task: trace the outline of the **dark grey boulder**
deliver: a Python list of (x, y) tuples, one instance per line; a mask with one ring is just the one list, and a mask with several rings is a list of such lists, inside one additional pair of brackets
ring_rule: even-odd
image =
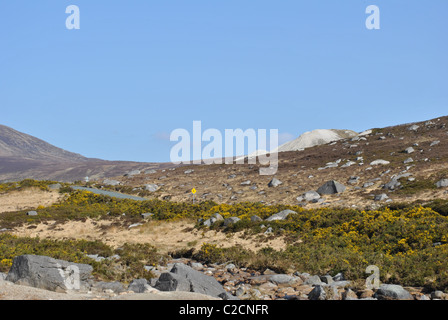
[(327, 182), (318, 189), (317, 192), (322, 195), (325, 194), (332, 194), (343, 193), (346, 189), (346, 187), (337, 181), (332, 180)]
[(218, 283), (216, 279), (199, 272), (184, 264), (176, 263), (173, 267), (170, 272), (164, 273), (160, 276), (155, 286), (155, 288), (161, 291), (178, 291), (195, 292), (219, 298), (222, 298), (224, 293), (227, 298), (230, 298), (222, 286)]
[(378, 299), (379, 300), (413, 300), (413, 296), (407, 291), (402, 287), (398, 285), (386, 284), (382, 284), (375, 294), (374, 297)]
[(251, 217), (251, 221), (254, 222), (261, 222), (262, 220), (259, 216), (255, 215)]
[(73, 263), (62, 260), (55, 259), (46, 256), (28, 255), (14, 257), (13, 263), (5, 280), (18, 284), (58, 292), (66, 292), (72, 290), (86, 290), (89, 286), (88, 281), (93, 269), (90, 265)]

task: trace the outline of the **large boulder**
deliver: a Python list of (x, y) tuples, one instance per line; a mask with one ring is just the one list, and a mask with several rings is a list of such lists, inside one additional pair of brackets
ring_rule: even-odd
[(375, 298), (379, 299), (380, 300), (414, 300), (413, 296), (407, 291), (402, 287), (398, 285), (384, 284), (382, 284), (375, 294)]
[(284, 210), (273, 215), (266, 219), (266, 221), (284, 220), (291, 214), (296, 214), (298, 213), (294, 211), (287, 209), (289, 210)]
[(27, 255), (22, 255), (14, 258), (11, 268), (5, 280), (18, 284), (58, 292), (66, 292), (72, 290), (84, 290), (89, 288), (88, 280), (93, 269), (90, 265), (73, 263), (62, 260), (58, 260), (47, 256)]
[(327, 182), (318, 189), (317, 192), (318, 193), (322, 195), (325, 194), (335, 194), (344, 192), (346, 189), (346, 187), (337, 181), (332, 180)]
[(162, 273), (157, 282), (155, 288), (161, 291), (182, 291), (199, 293), (215, 297), (228, 299), (232, 297), (226, 293), (223, 287), (219, 284), (215, 278), (206, 275), (184, 264), (176, 263), (173, 267), (170, 272)]

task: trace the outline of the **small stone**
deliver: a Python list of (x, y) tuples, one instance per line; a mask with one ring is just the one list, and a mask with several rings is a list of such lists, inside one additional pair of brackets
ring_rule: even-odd
[(276, 178), (274, 178), (269, 182), (268, 187), (277, 187), (282, 184), (282, 181), (281, 181)]

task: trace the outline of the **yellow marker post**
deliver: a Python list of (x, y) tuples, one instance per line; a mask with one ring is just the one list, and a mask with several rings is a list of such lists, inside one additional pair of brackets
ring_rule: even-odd
[(191, 191), (191, 192), (193, 196), (193, 205), (195, 202), (195, 193), (197, 192), (195, 188), (194, 187)]

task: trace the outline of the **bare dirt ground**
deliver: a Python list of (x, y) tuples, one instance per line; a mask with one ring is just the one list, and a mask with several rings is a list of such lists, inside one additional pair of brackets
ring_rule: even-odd
[(56, 202), (61, 199), (62, 195), (55, 191), (44, 191), (37, 189), (28, 189), (20, 191), (15, 191), (8, 193), (4, 194), (0, 194), (0, 213), (7, 212), (36, 209), (39, 206), (48, 206)]
[(84, 221), (71, 221), (55, 225), (51, 221), (47, 224), (38, 224), (36, 228), (30, 229), (26, 225), (13, 229), (12, 234), (19, 236), (38, 237), (42, 239), (52, 239), (56, 240), (67, 239), (76, 239), (99, 240), (115, 248), (127, 243), (148, 243), (156, 247), (161, 252), (165, 253), (185, 248), (189, 249), (191, 248), (200, 249), (203, 243), (217, 244), (220, 247), (227, 247), (240, 246), (257, 251), (265, 247), (270, 247), (278, 250), (286, 248), (286, 242), (283, 237), (279, 237), (272, 239), (263, 235), (247, 236), (242, 232), (228, 234), (211, 230), (202, 231), (202, 230), (193, 229), (193, 223), (185, 221), (168, 222), (150, 221), (141, 226), (129, 229), (129, 228), (117, 226), (113, 221), (105, 220), (97, 221), (90, 219)]

